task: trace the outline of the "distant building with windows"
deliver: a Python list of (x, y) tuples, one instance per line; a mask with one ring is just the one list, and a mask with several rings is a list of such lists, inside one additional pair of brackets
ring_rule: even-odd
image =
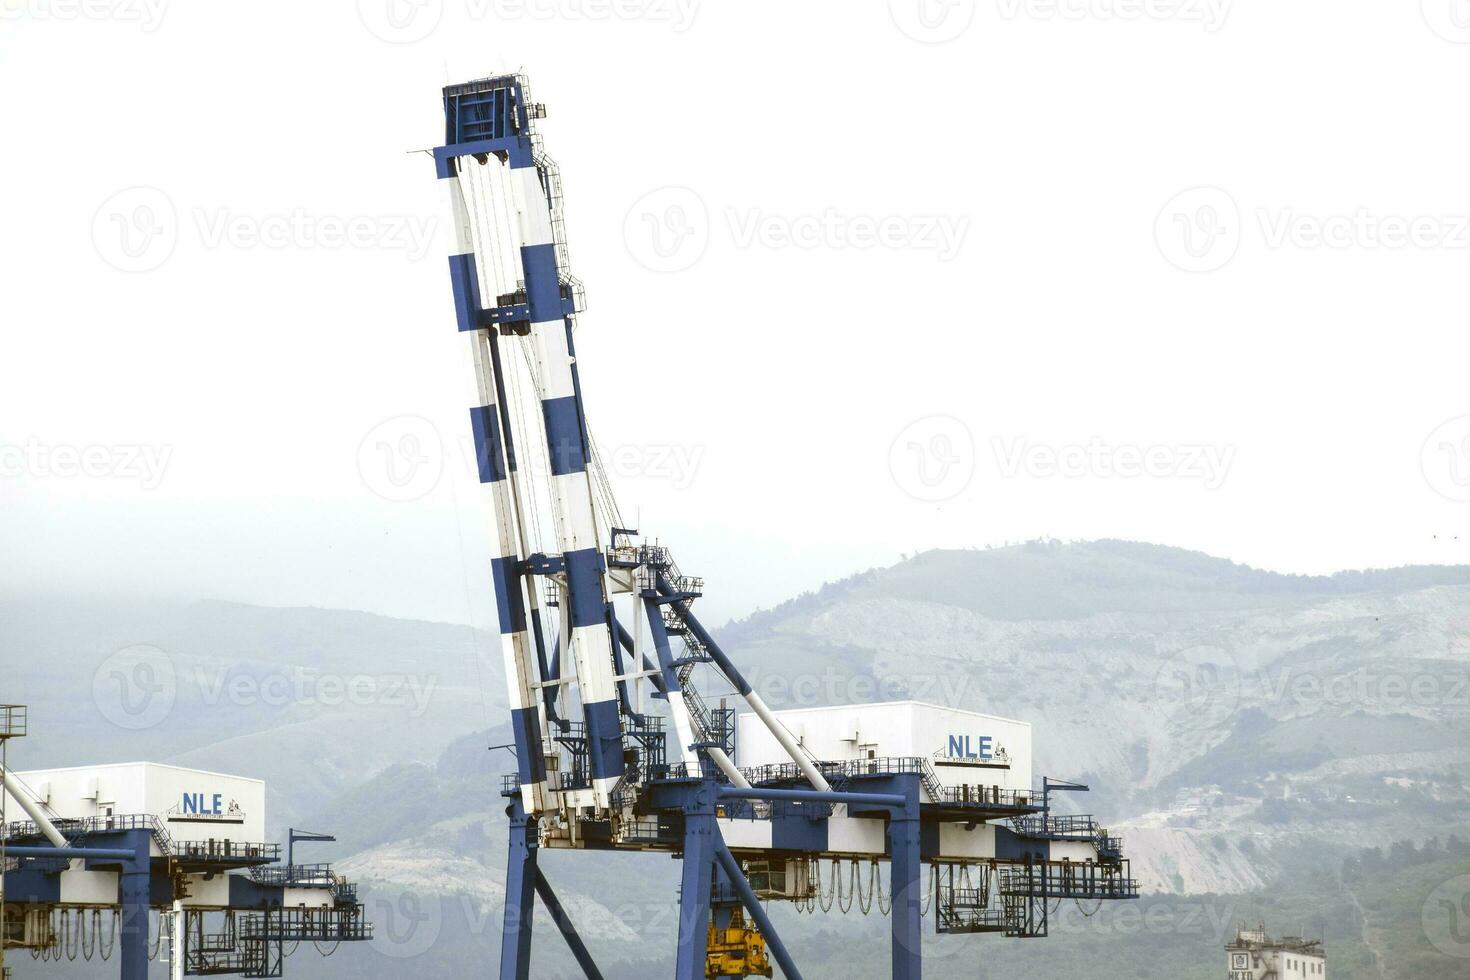
[(1242, 926), (1237, 932), (1234, 941), (1226, 945), (1229, 980), (1326, 980), (1326, 957), (1321, 941), (1289, 936), (1274, 939), (1268, 936), (1262, 924), (1253, 929)]

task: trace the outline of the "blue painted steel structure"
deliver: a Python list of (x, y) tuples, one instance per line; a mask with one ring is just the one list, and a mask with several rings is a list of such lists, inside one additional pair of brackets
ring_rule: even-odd
[[(938, 934), (996, 932), (1017, 936), (1044, 936), (1049, 899), (1136, 897), (1119, 841), (1089, 821), (1064, 830), (1029, 789), (946, 784), (923, 757), (819, 761), (782, 724), (691, 610), (703, 583), (681, 572), (664, 546), (639, 540), (619, 517), (591, 440), (573, 337), (582, 290), (568, 270), (559, 174), (533, 127), (545, 110), (530, 99), (521, 76), (502, 75), (444, 88), (444, 144), (433, 151), (436, 173), (447, 191), (454, 232), (448, 272), (456, 329), (469, 338), (480, 400), (469, 412), (478, 470), (495, 526), (489, 572), (496, 599), (518, 767), (503, 787), (510, 829), (499, 976), (504, 980), (530, 977), (534, 895), (539, 894), (588, 977), (599, 975), (590, 955), (536, 864), (541, 847), (662, 851), (682, 858), (675, 970), (676, 980), (745, 975), (765, 958), (740, 959), (746, 942), (767, 950), (786, 977), (801, 976), (760, 899), (821, 902), (821, 860), (841, 861), (889, 862), (888, 906), (873, 884), (867, 894), (891, 918), (892, 976), (915, 980), (922, 972), (922, 919), (932, 903)], [(696, 669), (730, 685), (792, 761), (743, 771), (733, 763), (733, 710), (708, 705), (693, 683)], [(741, 907), (754, 925), (716, 955), (709, 946), (711, 929), (728, 931)], [(645, 681), (661, 711), (642, 703)], [(931, 887), (922, 885), (923, 865), (930, 864)]]

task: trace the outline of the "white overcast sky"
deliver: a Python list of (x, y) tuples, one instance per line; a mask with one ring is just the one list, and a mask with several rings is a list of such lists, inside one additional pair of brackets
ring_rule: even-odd
[(590, 296), (577, 338), (589, 415), (626, 513), (708, 580), (710, 614), (721, 620), (912, 551), (1030, 539), (1119, 537), (1179, 545), (1290, 573), (1470, 559), (1470, 398), (1467, 319), (1470, 12), (1452, 0), (1371, 3), (1190, 0), (1036, 0), (742, 3), (688, 0), (366, 0), (342, 3), (21, 0), (5, 4), (0, 56), (4, 197), (0, 388), (0, 587), (13, 594), (120, 594), (332, 606), (486, 623), (487, 523), (462, 449), (471, 390), (466, 341), (455, 333), (441, 238), (441, 192), (424, 149), (443, 141), (439, 89), (443, 82), (521, 69), (550, 113), (540, 129), (564, 176), (573, 267)]

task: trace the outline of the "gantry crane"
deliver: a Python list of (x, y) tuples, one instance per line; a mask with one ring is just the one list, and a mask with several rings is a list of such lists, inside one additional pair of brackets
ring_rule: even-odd
[[(545, 109), (530, 99), (522, 76), (502, 75), (444, 87), (445, 143), (433, 151), (454, 228), (449, 274), (458, 329), (469, 337), (478, 397), (469, 415), (476, 456), (494, 527), (490, 562), (519, 770), (503, 786), (511, 826), (500, 973), (503, 980), (529, 977), (534, 895), (539, 894), (589, 978), (601, 975), (536, 861), (542, 847), (662, 851), (683, 856), (676, 978), (771, 975), (770, 958), (792, 979), (801, 974), (766, 913), (761, 897), (829, 907), (845, 861), (858, 888), (858, 868), (889, 862), (888, 900), (894, 978), (921, 976), (921, 918), (933, 904), (937, 932), (1045, 936), (1050, 901), (1136, 898), (1120, 842), (1088, 817), (1055, 817), (1031, 791), (941, 780), (927, 756), (823, 760), (811, 755), (756, 692), (691, 609), (704, 583), (680, 571), (667, 547), (641, 538), (620, 517), (589, 433), (574, 339), (583, 290), (569, 270), (559, 175), (534, 128)], [(733, 709), (707, 704), (694, 685), (697, 669), (729, 682), (789, 761), (742, 769), (733, 760)], [(821, 862), (831, 861), (829, 884), (823, 893)]]

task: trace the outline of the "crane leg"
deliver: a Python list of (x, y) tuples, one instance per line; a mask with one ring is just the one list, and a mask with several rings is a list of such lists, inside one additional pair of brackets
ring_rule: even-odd
[(520, 800), (515, 798), (508, 809), (510, 820), (506, 886), (499, 980), (528, 980), (532, 938), (533, 906), (537, 869), (537, 831), (535, 818), (527, 816)]

